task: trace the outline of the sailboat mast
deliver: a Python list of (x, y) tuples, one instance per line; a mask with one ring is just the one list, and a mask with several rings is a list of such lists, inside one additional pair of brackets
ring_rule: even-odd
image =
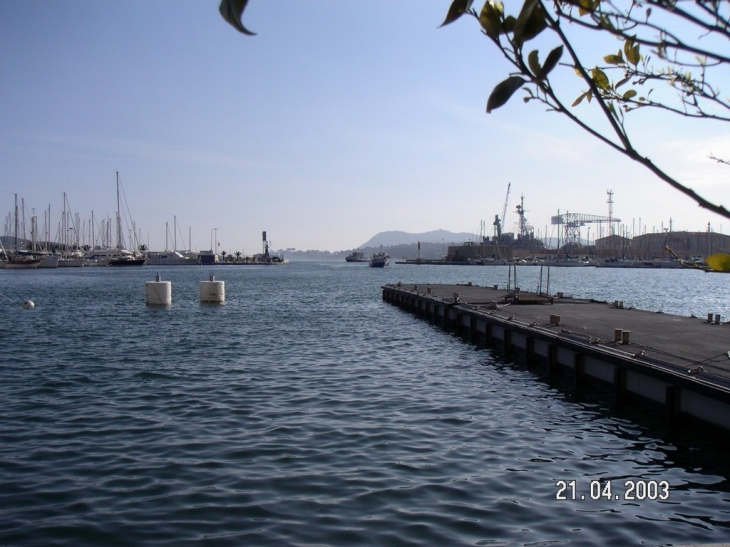
[(14, 244), (15, 250), (17, 253), (18, 233), (18, 210), (17, 197), (17, 193), (13, 196), (15, 196), (15, 201), (14, 212), (15, 216), (14, 229)]
[(116, 174), (116, 180), (117, 202), (117, 210), (116, 214), (117, 232), (117, 249), (121, 249), (122, 247), (121, 219), (120, 216), (120, 206), (119, 183), (119, 176), (117, 171)]
[(21, 201), (22, 224), (22, 231), (23, 239), (26, 240), (27, 238), (26, 228), (25, 215), (25, 209), (24, 198), (22, 198)]
[(68, 241), (67, 222), (66, 201), (67, 203), (66, 194), (64, 191), (63, 196), (63, 214), (61, 224), (61, 238), (63, 246), (63, 251), (65, 255), (68, 249)]
[(37, 217), (33, 208), (31, 219), (31, 238), (32, 244), (31, 249), (34, 254), (37, 250), (36, 241), (37, 221)]

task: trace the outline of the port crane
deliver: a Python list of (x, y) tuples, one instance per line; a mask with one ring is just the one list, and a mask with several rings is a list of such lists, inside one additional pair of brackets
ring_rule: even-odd
[(578, 243), (580, 238), (580, 228), (586, 224), (593, 223), (605, 223), (609, 225), (609, 230), (614, 222), (621, 222), (620, 219), (611, 216), (607, 217), (587, 214), (575, 213), (567, 213), (551, 217), (551, 225), (562, 225), (564, 228), (564, 240), (565, 244)]
[(501, 240), (502, 233), (502, 229), (506, 215), (511, 185), (509, 182), (508, 185), (501, 218), (497, 215), (495, 215), (495, 219), (493, 223), (494, 229), (496, 236), (497, 241)]

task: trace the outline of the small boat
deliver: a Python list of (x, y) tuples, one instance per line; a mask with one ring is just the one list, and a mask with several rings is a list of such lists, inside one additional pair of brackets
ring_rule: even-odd
[[(564, 257), (558, 257), (545, 262), (545, 265), (549, 265), (551, 267), (587, 267), (596, 265), (587, 257), (583, 257), (568, 256)], [(607, 264), (609, 259), (605, 259)]]
[(261, 254), (255, 254), (251, 259), (250, 264), (263, 265), (281, 265), (289, 263), (289, 259), (284, 258), (282, 253), (275, 255), (265, 253)]
[(389, 263), (390, 259), (389, 255), (383, 252), (379, 252), (372, 255), (369, 261), (369, 267), (383, 268)]
[(75, 251), (70, 253), (66, 253), (61, 256), (57, 264), (57, 267), (65, 268), (66, 267), (84, 267), (84, 258), (83, 254), (79, 251)]
[(353, 251), (351, 254), (346, 257), (345, 258), (346, 262), (367, 262), (370, 260), (363, 254), (365, 253), (361, 252)]
[(87, 254), (83, 262), (85, 267), (94, 266), (98, 266), (121, 265), (125, 266), (132, 265), (143, 265), (147, 258), (139, 253), (134, 253), (126, 249), (116, 248), (110, 248), (108, 249), (96, 249)]
[(84, 266), (93, 266), (97, 267), (110, 266), (141, 266), (147, 263), (147, 258), (142, 252), (132, 251), (125, 248), (124, 240), (122, 235), (121, 222), (120, 186), (119, 175), (117, 171), (116, 178), (117, 210), (116, 215), (117, 234), (115, 246), (96, 247), (88, 251), (82, 261)]
[(162, 266), (197, 265), (200, 263), (199, 254), (190, 250), (177, 251), (177, 221), (174, 216), (173, 235), (173, 251), (168, 248), (168, 236), (170, 233), (168, 229), (168, 223), (166, 223), (166, 230), (165, 251), (156, 251), (146, 252), (147, 260), (147, 265)]
[(101, 266), (105, 267), (108, 266), (108, 260), (101, 259), (95, 258), (86, 258), (84, 261), (84, 267), (97, 267)]
[(602, 261), (597, 263), (595, 267), (604, 268), (642, 268), (649, 267), (642, 261), (633, 259), (610, 257), (612, 258), (607, 258)]
[(193, 254), (183, 253), (176, 251), (165, 251), (163, 252), (152, 252), (148, 253), (148, 265), (155, 265), (165, 266), (169, 265), (198, 265), (198, 257), (197, 253)]
[(57, 268), (59, 264), (60, 259), (60, 255), (50, 254), (41, 255), (41, 261), (37, 267), (40, 268)]
[(14, 251), (6, 251), (0, 240), (0, 249), (5, 257), (3, 266), (7, 269), (31, 269), (36, 268), (43, 258), (37, 257), (29, 253), (18, 250), (18, 215), (17, 194), (15, 194), (15, 216)]
[(15, 254), (12, 253), (7, 255), (7, 261), (4, 268), (11, 269), (30, 269), (37, 268), (42, 259), (31, 255), (17, 253)]
[(109, 266), (143, 266), (146, 262), (147, 259), (144, 256), (140, 257), (136, 255), (126, 255), (110, 259), (108, 263)]
[[(119, 175), (117, 171), (116, 176), (117, 212), (117, 236), (116, 249), (112, 252), (111, 256), (107, 253), (109, 266), (143, 266), (147, 261), (147, 257), (140, 253), (131, 251), (124, 248), (124, 240), (122, 236), (121, 221), (120, 186)], [(99, 253), (95, 253), (98, 259)]]

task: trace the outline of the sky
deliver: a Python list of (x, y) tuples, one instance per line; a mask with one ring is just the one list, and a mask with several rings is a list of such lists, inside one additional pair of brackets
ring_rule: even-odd
[[(115, 219), (117, 173), (134, 227), (150, 249), (217, 249), (250, 255), (261, 251), (263, 230), (274, 249), (341, 251), (356, 248), (381, 231), (395, 230), (416, 233), (437, 230), (491, 234), (494, 216), (502, 213), (510, 184), (505, 230), (514, 230), (521, 195), (529, 223), (540, 237), (557, 235), (550, 216), (567, 212), (608, 216), (608, 189), (613, 192), (613, 216), (631, 233), (672, 229), (730, 233), (730, 222), (709, 212), (544, 106), (515, 97), (505, 107), (485, 113), (489, 92), (510, 70), (470, 17), (440, 29), (450, 1), (250, 0), (243, 23), (258, 35), (244, 37), (220, 17), (217, 0), (125, 0), (117, 3), (91, 0), (5, 0), (0, 3), (0, 206), (5, 229), (17, 195), (28, 220), (35, 211), (41, 230), (50, 206), (52, 239), (57, 239), (65, 193), (68, 210), (88, 226), (93, 213), (97, 232), (102, 219)], [(643, 154), (708, 199), (730, 206), (729, 168), (707, 158), (709, 154), (730, 159), (730, 135), (723, 124), (638, 112), (629, 117), (629, 130)], [(580, 235), (594, 239), (599, 228), (595, 225)], [(506, 1), (507, 11), (518, 11), (519, 3)]]

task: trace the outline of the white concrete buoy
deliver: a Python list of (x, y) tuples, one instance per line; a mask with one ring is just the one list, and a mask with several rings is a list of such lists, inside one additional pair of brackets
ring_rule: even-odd
[(225, 283), (222, 281), (216, 281), (214, 273), (210, 273), (209, 281), (200, 281), (200, 302), (213, 303), (225, 303)]
[(35, 305), (33, 301), (31, 300), (27, 300), (23, 303), (22, 307), (26, 309), (31, 309), (35, 307)]
[(145, 297), (147, 305), (170, 305), (172, 300), (171, 291), (171, 282), (167, 281), (161, 281), (160, 274), (157, 273), (155, 281), (149, 281), (145, 283)]

